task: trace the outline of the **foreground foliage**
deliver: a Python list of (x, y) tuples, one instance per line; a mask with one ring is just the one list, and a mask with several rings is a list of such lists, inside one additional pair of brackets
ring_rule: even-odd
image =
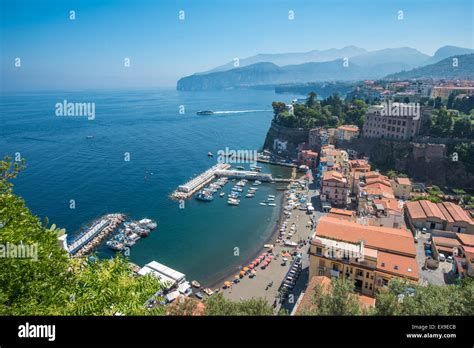
[(163, 309), (147, 310), (144, 306), (145, 301), (161, 288), (157, 279), (152, 277), (133, 277), (127, 261), (120, 257), (110, 260), (69, 259), (66, 252), (58, 246), (57, 236), (64, 232), (53, 225), (49, 228), (30, 212), (22, 199), (13, 194), (11, 182), (22, 168), (22, 164), (12, 162), (11, 158), (5, 158), (0, 164), (0, 243), (3, 247), (8, 243), (15, 245), (36, 246), (37, 250), (35, 259), (4, 257), (0, 258), (0, 315), (110, 315), (119, 314), (128, 315), (161, 314)]

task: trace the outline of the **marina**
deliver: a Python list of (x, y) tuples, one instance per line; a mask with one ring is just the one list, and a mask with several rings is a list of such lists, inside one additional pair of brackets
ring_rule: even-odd
[(95, 221), (91, 227), (87, 229), (85, 233), (68, 245), (67, 249), (71, 255), (79, 257), (89, 253), (93, 250), (125, 220), (125, 214), (109, 214)]

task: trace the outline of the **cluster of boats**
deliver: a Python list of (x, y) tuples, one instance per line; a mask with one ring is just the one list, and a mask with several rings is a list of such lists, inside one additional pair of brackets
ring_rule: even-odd
[(132, 247), (139, 239), (147, 237), (151, 230), (156, 229), (157, 225), (153, 220), (147, 218), (137, 221), (125, 222), (116, 235), (115, 235), (105, 244), (111, 249), (117, 251), (122, 251), (126, 248)]
[[(228, 178), (222, 177), (224, 178), (219, 178), (216, 182), (212, 183), (197, 193), (196, 198), (198, 200), (208, 202), (212, 201), (214, 198), (214, 193), (215, 193), (219, 190), (221, 190), (224, 185), (228, 182)], [(221, 191), (220, 195), (221, 197), (225, 195)]]
[(260, 205), (265, 206), (272, 206), (272, 207), (276, 206), (276, 203), (274, 203), (275, 199), (275, 195), (268, 195), (267, 199), (264, 201), (260, 203)]

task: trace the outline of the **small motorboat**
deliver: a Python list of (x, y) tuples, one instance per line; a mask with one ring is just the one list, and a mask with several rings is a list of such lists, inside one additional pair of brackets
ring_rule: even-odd
[(264, 202), (260, 202), (262, 203), (258, 203), (262, 206), (266, 206), (268, 204)]
[(212, 154), (212, 152), (208, 152), (208, 157), (211, 158), (215, 155)]
[(219, 195), (221, 196), (219, 197), (224, 197), (225, 195), (224, 191), (223, 193), (222, 191)]
[(196, 288), (200, 288), (201, 286), (199, 282), (195, 280), (194, 279), (191, 283), (192, 286)]
[(202, 300), (200, 299), (203, 299), (204, 296), (203, 293), (199, 292), (195, 293), (195, 295), (198, 299)]
[(200, 110), (202, 111), (197, 111), (197, 115), (213, 115), (214, 113), (213, 111), (209, 110)]

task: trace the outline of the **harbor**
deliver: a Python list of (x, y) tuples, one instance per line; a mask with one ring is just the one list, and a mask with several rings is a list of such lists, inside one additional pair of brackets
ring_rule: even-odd
[(148, 236), (151, 231), (156, 229), (157, 225), (154, 221), (146, 218), (138, 221), (126, 221), (126, 215), (118, 213), (116, 214), (108, 214), (96, 220), (72, 242), (65, 247), (71, 256), (80, 257), (89, 254), (97, 248), (109, 237), (111, 238), (105, 243), (108, 248), (114, 251), (123, 251), (128, 250), (140, 239)]
[(217, 178), (237, 179), (251, 181), (274, 183), (288, 183), (292, 182), (294, 175), (290, 178), (273, 178), (272, 174), (268, 173), (260, 173), (261, 168), (257, 166), (251, 166), (251, 170), (244, 170), (244, 167), (240, 166), (236, 167), (238, 169), (231, 169), (230, 165), (226, 163), (220, 163), (215, 165), (186, 183), (179, 186), (170, 196), (172, 199), (177, 200), (189, 199), (197, 192), (204, 188), (208, 184)]
[(80, 257), (89, 253), (102, 243), (102, 241), (115, 231), (116, 228), (125, 220), (126, 216), (120, 213), (118, 214), (108, 214), (97, 220), (93, 223), (91, 227), (86, 230), (87, 231), (67, 246), (70, 255)]

